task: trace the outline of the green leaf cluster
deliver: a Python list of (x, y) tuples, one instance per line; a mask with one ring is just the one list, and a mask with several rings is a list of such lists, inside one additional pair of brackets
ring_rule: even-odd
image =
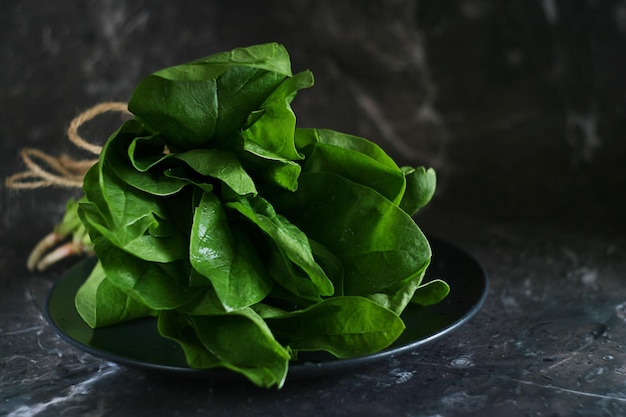
[(292, 75), (288, 53), (281, 45), (273, 43), (241, 48), (156, 72), (139, 83), (128, 105), (135, 118), (124, 123), (105, 143), (97, 164), (87, 173), (78, 213), (90, 236), (99, 262), (76, 296), (75, 303), (80, 316), (93, 328), (147, 316), (157, 316), (160, 334), (181, 344), (190, 367), (205, 368), (223, 367), (242, 374), (261, 387), (283, 386), (290, 362), (299, 351), (324, 350), (342, 358), (376, 352), (389, 346), (405, 328), (399, 315), (410, 301), (426, 305), (437, 302), (447, 294), (447, 285), (441, 280), (422, 285), (422, 279), (431, 257), (430, 245), (411, 217), (434, 195), (435, 175), (432, 169), (399, 167), (380, 147), (366, 139), (329, 130), (298, 128), (291, 103), (298, 91), (314, 85), (309, 70)]

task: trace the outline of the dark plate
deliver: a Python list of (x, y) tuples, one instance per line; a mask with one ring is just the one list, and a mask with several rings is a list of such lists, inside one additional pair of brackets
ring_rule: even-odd
[[(466, 323), (480, 308), (485, 300), (488, 288), (488, 279), (482, 267), (472, 256), (450, 244), (433, 238), (428, 238), (434, 254), (425, 279), (441, 278), (450, 284), (451, 292), (443, 302), (429, 307), (408, 306), (402, 314), (407, 329), (392, 346), (375, 354), (346, 359), (338, 359), (323, 352), (300, 352), (297, 361), (290, 363), (289, 378), (315, 376), (347, 370), (415, 349), (447, 334)], [(138, 320), (100, 329), (91, 329), (79, 316), (74, 306), (74, 297), (79, 287), (91, 271), (96, 259), (90, 258), (78, 264), (61, 277), (51, 290), (46, 303), (46, 318), (59, 335), (75, 346), (97, 357), (124, 365), (155, 371), (222, 379), (241, 378), (233, 373), (222, 369), (200, 370), (188, 367), (182, 349), (174, 342), (160, 336), (156, 327), (156, 319), (151, 318)]]

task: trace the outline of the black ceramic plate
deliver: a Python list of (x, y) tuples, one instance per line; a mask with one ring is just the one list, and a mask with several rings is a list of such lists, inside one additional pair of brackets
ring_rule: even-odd
[[(450, 284), (451, 292), (444, 301), (434, 306), (422, 307), (411, 305), (402, 313), (407, 329), (391, 347), (375, 354), (347, 359), (338, 359), (323, 352), (300, 352), (298, 360), (290, 364), (289, 378), (314, 376), (343, 371), (360, 366), (414, 349), (443, 336), (467, 322), (480, 308), (486, 297), (488, 286), (487, 276), (479, 263), (464, 251), (440, 240), (429, 238), (434, 255), (425, 279), (442, 278)], [(95, 262), (93, 258), (82, 262), (66, 273), (51, 290), (46, 305), (46, 317), (58, 334), (70, 343), (95, 356), (124, 365), (156, 371), (223, 379), (237, 377), (231, 372), (219, 369), (211, 370), (198, 370), (187, 366), (182, 349), (174, 342), (159, 336), (156, 326), (156, 319), (151, 318), (138, 320), (101, 329), (91, 329), (79, 316), (74, 306), (74, 297), (79, 287), (89, 274)]]

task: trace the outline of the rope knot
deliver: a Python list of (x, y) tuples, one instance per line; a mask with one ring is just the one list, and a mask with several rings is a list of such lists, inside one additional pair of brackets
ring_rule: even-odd
[[(28, 170), (13, 175), (7, 178), (5, 183), (8, 188), (19, 189), (33, 189), (52, 186), (57, 186), (71, 188), (81, 188), (84, 176), (88, 169), (96, 163), (98, 158), (77, 160), (65, 155), (55, 157), (35, 148), (25, 148), (20, 152), (20, 156)], [(67, 132), (69, 140), (78, 147), (96, 156), (100, 154), (102, 147), (88, 142), (78, 134), (78, 129), (85, 123), (99, 115), (108, 112), (118, 112), (126, 114), (130, 114), (127, 108), (127, 104), (122, 102), (103, 102), (92, 107), (76, 116), (70, 123)]]

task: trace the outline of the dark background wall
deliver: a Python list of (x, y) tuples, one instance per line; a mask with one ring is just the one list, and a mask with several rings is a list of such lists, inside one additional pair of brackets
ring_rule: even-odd
[[(239, 46), (272, 41), (282, 42), (291, 53), (294, 71), (310, 68), (316, 76), (316, 86), (300, 94), (294, 104), (300, 125), (332, 128), (362, 135), (379, 143), (402, 163), (432, 165), (439, 171), (440, 187), (431, 212), (438, 206), (460, 213), (477, 213), (505, 223), (524, 219), (535, 225), (558, 224), (592, 233), (613, 233), (624, 212), (623, 187), (626, 121), (626, 3), (622, 1), (504, 1), (470, 0), (445, 2), (400, 0), (386, 1), (211, 1), (107, 1), (54, 2), (29, 0), (3, 2), (0, 8), (0, 95), (1, 150), (4, 158), (3, 175), (18, 168), (17, 149), (23, 146), (36, 146), (50, 152), (73, 152), (63, 137), (66, 124), (79, 111), (105, 100), (127, 100), (137, 82), (151, 71)], [(88, 135), (105, 137), (115, 126), (115, 121)], [(3, 221), (20, 221), (4, 206)]]

